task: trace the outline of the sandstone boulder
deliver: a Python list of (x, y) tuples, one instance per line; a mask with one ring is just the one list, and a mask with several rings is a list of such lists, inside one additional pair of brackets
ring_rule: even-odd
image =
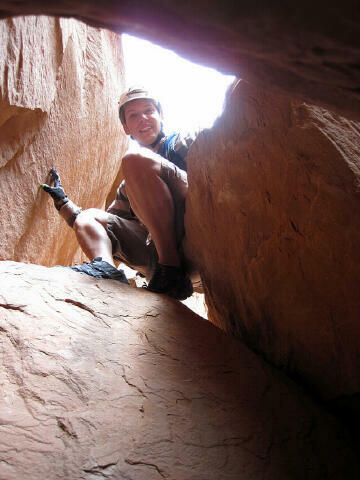
[(113, 281), (99, 280), (59, 267), (49, 268), (12, 262), (0, 262), (1, 289), (0, 300), (0, 478), (8, 480), (107, 479), (149, 480), (162, 479), (180, 480), (315, 479), (358, 479), (360, 472), (355, 449), (346, 431), (332, 416), (323, 412), (294, 384), (268, 365), (239, 342), (191, 312), (179, 302)]
[(60, 264), (70, 264), (81, 257), (74, 234), (58, 216), (50, 198), (38, 187), (45, 182), (51, 166), (57, 167), (69, 196), (84, 207), (103, 207), (120, 166), (121, 157), (127, 141), (119, 122), (117, 111), (117, 101), (124, 84), (122, 51), (119, 36), (111, 32), (90, 27), (74, 20), (56, 19), (44, 17), (28, 17), (0, 21), (0, 180), (1, 184), (0, 197), (0, 258), (50, 265)]
[(321, 108), (298, 103), (240, 82), (230, 98), (224, 115), (211, 131), (204, 131), (191, 149), (189, 161), (189, 193), (187, 201), (186, 226), (189, 249), (202, 274), (211, 319), (215, 324), (241, 338), (277, 365), (303, 381), (324, 398), (354, 402), (360, 392), (360, 360), (359, 355), (360, 333), (360, 194), (360, 126)]

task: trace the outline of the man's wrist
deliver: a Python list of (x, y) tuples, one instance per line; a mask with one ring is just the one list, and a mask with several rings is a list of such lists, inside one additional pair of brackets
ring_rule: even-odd
[(78, 215), (82, 212), (82, 208), (73, 203), (71, 200), (68, 200), (60, 209), (59, 211), (60, 215), (67, 223), (70, 227), (73, 227), (73, 225)]
[(69, 202), (69, 200), (67, 196), (63, 197), (65, 198), (54, 199), (54, 203), (55, 207), (59, 212), (60, 210), (65, 204)]

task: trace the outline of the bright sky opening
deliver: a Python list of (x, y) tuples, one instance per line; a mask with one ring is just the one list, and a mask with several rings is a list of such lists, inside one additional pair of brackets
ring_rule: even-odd
[(196, 132), (201, 129), (210, 128), (218, 116), (222, 113), (225, 94), (228, 87), (234, 80), (234, 76), (224, 75), (211, 68), (200, 66), (182, 58), (173, 52), (144, 40), (125, 34), (122, 35), (126, 77), (126, 86), (138, 85), (146, 87), (158, 97), (162, 105), (164, 113), (164, 123), (166, 131)]

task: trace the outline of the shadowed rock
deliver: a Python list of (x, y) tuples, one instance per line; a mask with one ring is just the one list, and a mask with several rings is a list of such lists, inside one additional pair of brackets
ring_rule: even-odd
[[(241, 82), (230, 98), (224, 114), (211, 131), (203, 131), (191, 151), (189, 161), (189, 190), (186, 213), (186, 229), (189, 248), (202, 274), (209, 306), (209, 317), (215, 324), (241, 338), (254, 349), (307, 385), (330, 403), (343, 405), (344, 410), (357, 408), (357, 418), (360, 422), (360, 360), (359, 356), (360, 334), (360, 228), (360, 125), (326, 110), (255, 88), (245, 82)], [(350, 412), (350, 421), (354, 422), (354, 415)]]
[(130, 1), (126, 0), (94, 2), (80, 0), (76, 2), (39, 0), (24, 2), (4, 0), (0, 2), (0, 16), (5, 17), (28, 14), (66, 16), (71, 16), (95, 26), (106, 27), (118, 32), (128, 32), (148, 39), (174, 50), (190, 59), (238, 76), (249, 81), (253, 84), (280, 93), (287, 93), (302, 100), (327, 106), (354, 118), (359, 118), (360, 112), (359, 90), (360, 86), (360, 70), (359, 66), (360, 50), (360, 10), (353, 0), (339, 2), (334, 0), (318, 1), (304, 0), (300, 2), (269, 2), (265, 0), (240, 2), (199, 0), (195, 3), (181, 2)]
[(124, 85), (123, 61), (120, 37), (112, 32), (93, 28), (75, 20), (41, 17), (28, 17), (0, 21), (0, 81), (1, 85), (0, 106), (0, 228), (2, 233), (0, 240), (0, 258), (48, 265), (73, 263), (75, 259), (79, 261), (83, 258), (74, 234), (58, 216), (49, 197), (40, 188), (40, 183), (47, 183), (50, 167), (58, 169), (69, 197), (83, 207), (103, 207), (112, 185), (116, 178), (127, 142), (118, 117), (118, 96)]

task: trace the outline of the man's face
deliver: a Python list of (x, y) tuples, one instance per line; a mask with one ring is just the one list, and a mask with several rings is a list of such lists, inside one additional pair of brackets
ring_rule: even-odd
[(152, 102), (146, 99), (138, 99), (130, 102), (124, 106), (124, 115), (126, 124), (123, 125), (125, 133), (131, 136), (141, 144), (145, 146), (149, 146), (156, 140), (161, 128), (161, 117), (158, 111)]

